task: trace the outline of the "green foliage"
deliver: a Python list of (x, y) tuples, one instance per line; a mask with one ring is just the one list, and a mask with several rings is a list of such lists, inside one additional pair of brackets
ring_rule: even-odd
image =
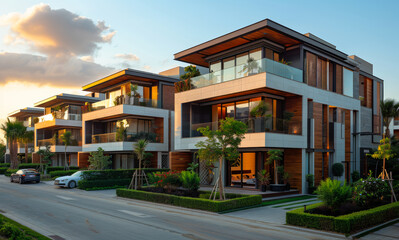
[(332, 172), (333, 176), (341, 177), (343, 175), (344, 171), (344, 167), (342, 163), (334, 163), (332, 166)]
[(39, 240), (50, 240), (50, 239), (16, 222), (0, 214), (0, 239), (21, 240), (28, 240), (32, 239)]
[(334, 209), (339, 208), (339, 207), (350, 199), (352, 195), (352, 188), (344, 183), (342, 186), (340, 181), (327, 178), (325, 181), (322, 181), (316, 191), (316, 195), (317, 194), (319, 199), (324, 203), (324, 205), (332, 209)]
[[(394, 203), (388, 204), (382, 206), (337, 217), (325, 216), (323, 215), (306, 213), (303, 208), (290, 211), (286, 213), (286, 223), (288, 224), (328, 231), (333, 231), (348, 234), (364, 229), (374, 226), (399, 217), (399, 201)], [(319, 207), (323, 204), (318, 203), (307, 207), (307, 210)]]
[(314, 175), (312, 174), (307, 174), (306, 177), (306, 182), (307, 182), (309, 187), (315, 186), (314, 185)]
[[(60, 171), (64, 170), (64, 167), (62, 166), (56, 166), (54, 167), (47, 167), (47, 173), (50, 173), (54, 171)], [(71, 170), (79, 170), (79, 167), (75, 166), (71, 166), (70, 169)]]
[(196, 191), (199, 189), (200, 185), (200, 178), (196, 172), (192, 171), (182, 171), (180, 175), (180, 180), (181, 182), (183, 187), (188, 189), (191, 191)]
[[(273, 164), (274, 162), (274, 172), (275, 184), (279, 184), (279, 171), (281, 174), (284, 170), (284, 168), (282, 166), (281, 169), (279, 166), (282, 159), (282, 155), (283, 155), (282, 151), (277, 149), (278, 150), (270, 150), (266, 153), (268, 153), (267, 164)], [(279, 170), (280, 169), (280, 172)]]
[(125, 178), (123, 179), (112, 179), (92, 180), (80, 180), (78, 183), (78, 188), (84, 190), (100, 190), (101, 188), (105, 188), (109, 189), (113, 188), (126, 187), (130, 184), (131, 178)]
[[(215, 201), (207, 199), (199, 198), (184, 197), (166, 194), (156, 193), (144, 191), (123, 189), (117, 189), (116, 193), (118, 197), (122, 197), (141, 200), (153, 202), (173, 205), (183, 207), (208, 211), (215, 212), (221, 212), (233, 209), (246, 207), (249, 206), (260, 205), (262, 201), (262, 197), (259, 195), (239, 195), (233, 194), (236, 198), (231, 199), (222, 201)], [(208, 193), (208, 195), (203, 197), (209, 197), (210, 192), (201, 192), (204, 193)], [(230, 194), (225, 194), (229, 198)]]
[(0, 167), (0, 174), (5, 174), (8, 168), (9, 167)]
[(200, 71), (194, 66), (192, 65), (190, 65), (184, 68), (185, 73), (182, 75), (180, 77), (181, 80), (185, 80), (190, 79), (192, 78), (200, 75)]
[(11, 175), (11, 174), (15, 173), (20, 169), (7, 169), (5, 173), (3, 174), (6, 176), (10, 177)]
[(378, 147), (377, 151), (376, 151), (372, 154), (370, 154), (371, 157), (375, 159), (386, 159), (388, 160), (392, 158), (393, 157), (393, 153), (392, 153), (390, 141), (388, 138), (385, 138), (380, 140), (380, 144)]
[[(52, 157), (56, 154), (50, 151), (50, 146), (48, 145), (44, 147), (46, 148), (44, 149), (40, 149), (40, 150), (36, 152), (40, 157), (43, 164), (50, 165), (52, 161)], [(61, 168), (64, 169), (64, 167)]]
[(259, 101), (257, 105), (255, 107), (254, 106), (250, 112), (250, 116), (253, 117), (265, 117), (266, 113), (269, 109), (269, 105), (264, 101)]
[(67, 171), (62, 170), (60, 171), (52, 171), (50, 174), (51, 177), (54, 178), (65, 176), (69, 176), (75, 173), (76, 172), (78, 171), (76, 170), (65, 170)]
[(112, 163), (111, 159), (110, 161), (111, 156), (105, 156), (104, 154), (104, 150), (100, 147), (99, 147), (96, 152), (91, 152), (88, 160), (90, 165), (89, 164), (89, 169), (92, 170), (104, 170), (109, 168)]
[[(4, 161), (4, 158), (6, 150), (6, 146), (0, 139), (0, 162), (2, 162)], [(0, 168), (1, 166), (1, 164), (3, 163), (0, 163)]]
[(0, 163), (0, 167), (10, 167), (10, 163)]
[(357, 182), (354, 185), (353, 199), (356, 204), (360, 206), (372, 206), (376, 204), (381, 203), (383, 197), (390, 194), (390, 189), (387, 183), (383, 180), (376, 178), (372, 177), (371, 174), (365, 179), (361, 179)]
[(187, 171), (194, 171), (199, 167), (199, 163), (196, 163), (192, 162), (188, 164), (189, 166), (187, 169)]
[(380, 103), (381, 114), (383, 118), (383, 124), (385, 128), (385, 137), (388, 138), (390, 137), (390, 132), (389, 127), (392, 120), (394, 118), (398, 116), (399, 116), (399, 103), (392, 99), (384, 99), (386, 100), (382, 100)]
[[(115, 170), (111, 169), (107, 170), (91, 170), (82, 172), (82, 178), (86, 180), (94, 181), (99, 180), (120, 179), (126, 179), (131, 178), (133, 174), (137, 169), (133, 169), (121, 169)], [(150, 173), (167, 171), (170, 169), (161, 169), (145, 168), (147, 169), (142, 169), (147, 175)]]
[(264, 169), (263, 170), (259, 170), (257, 175), (257, 179), (260, 183), (262, 185), (268, 185), (270, 184), (271, 176), (270, 178), (270, 173)]
[(180, 176), (180, 172), (172, 171), (167, 171), (169, 172), (165, 172), (158, 174), (154, 174), (159, 180), (154, 184), (158, 187), (161, 187), (170, 192), (178, 187), (182, 186), (182, 182)]
[(360, 178), (360, 173), (357, 171), (353, 171), (351, 174), (351, 178), (353, 183), (357, 182)]
[(118, 124), (116, 132), (116, 141), (125, 141), (127, 137), (127, 128), (125, 126), (123, 121), (118, 121)]
[(32, 163), (21, 163), (23, 164), (19, 164), (18, 169), (26, 169), (30, 168), (34, 169), (38, 169), (40, 168), (40, 164)]
[(11, 166), (13, 168), (17, 168), (19, 163), (18, 159), (17, 158), (17, 152), (15, 152), (17, 145), (18, 141), (20, 141), (23, 137), (26, 131), (26, 127), (24, 126), (22, 122), (16, 121), (12, 121), (8, 118), (6, 123), (2, 124), (0, 128), (3, 132), (4, 133), (4, 137), (6, 138), (9, 145), (10, 154)]

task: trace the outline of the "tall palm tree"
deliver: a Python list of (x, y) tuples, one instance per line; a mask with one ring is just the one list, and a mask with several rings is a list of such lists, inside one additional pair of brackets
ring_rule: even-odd
[(141, 177), (142, 173), (141, 169), (142, 165), (142, 160), (144, 159), (145, 155), (145, 150), (148, 144), (148, 141), (145, 139), (141, 139), (134, 143), (133, 145), (134, 149), (134, 153), (136, 154), (139, 161), (138, 174), (138, 181), (137, 185), (139, 189), (141, 186)]
[(28, 159), (28, 144), (33, 142), (34, 140), (34, 131), (25, 131), (21, 139), (20, 139), (23, 144), (24, 144), (25, 148), (25, 161), (29, 160)]
[(399, 103), (392, 99), (381, 100), (380, 105), (381, 112), (383, 119), (383, 124), (385, 128), (385, 134), (384, 138), (390, 138), (390, 133), (389, 126), (393, 118), (398, 117), (399, 115)]
[(67, 170), (69, 170), (69, 165), (67, 161), (67, 157), (66, 153), (67, 147), (71, 145), (72, 137), (72, 133), (69, 131), (67, 131), (63, 133), (60, 137), (60, 138), (63, 142), (65, 147), (65, 165), (64, 169)]
[(23, 136), (24, 132), (26, 132), (26, 128), (23, 124), (22, 122), (16, 121), (11, 121), (8, 118), (6, 123), (2, 124), (1, 129), (3, 130), (5, 138), (7, 139), (7, 143), (9, 147), (10, 153), (11, 166), (9, 166), (13, 169), (17, 169), (19, 163), (18, 161), (17, 154), (18, 142)]

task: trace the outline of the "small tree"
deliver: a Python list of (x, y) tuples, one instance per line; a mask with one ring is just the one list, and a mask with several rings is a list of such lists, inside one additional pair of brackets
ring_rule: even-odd
[(60, 138), (63, 142), (65, 147), (65, 164), (64, 168), (65, 170), (69, 170), (69, 164), (67, 160), (67, 156), (66, 151), (67, 151), (67, 147), (71, 145), (72, 137), (72, 133), (69, 131), (67, 131), (63, 133), (60, 137)]
[(18, 148), (17, 144), (18, 142), (23, 136), (26, 130), (26, 128), (23, 124), (22, 122), (16, 121), (10, 121), (10, 119), (7, 119), (7, 122), (1, 126), (1, 130), (3, 130), (4, 134), (5, 139), (6, 137), (8, 148), (9, 146), (11, 164), (10, 168), (13, 169), (17, 169), (18, 167), (19, 162), (17, 156)]
[(375, 159), (383, 159), (383, 165), (382, 172), (379, 177), (380, 177), (383, 179), (389, 178), (385, 168), (385, 160), (388, 160), (392, 158), (393, 156), (392, 149), (391, 151), (391, 146), (389, 138), (385, 138), (380, 140), (380, 144), (378, 147), (377, 151), (376, 151), (372, 154), (370, 154), (371, 157)]
[(90, 164), (89, 169), (94, 170), (101, 170), (108, 169), (112, 162), (110, 159), (112, 157), (104, 155), (104, 151), (100, 146), (95, 152), (91, 152), (88, 160)]
[[(133, 145), (134, 149), (134, 153), (135, 153), (139, 161), (139, 165), (138, 170), (135, 171), (133, 175), (131, 183), (129, 187), (129, 188), (133, 188), (133, 184), (135, 189), (140, 188), (141, 188), (142, 179), (141, 178), (143, 175), (145, 178), (145, 173), (143, 172), (141, 168), (142, 166), (142, 161), (145, 157), (145, 148), (147, 147), (148, 143), (148, 141), (144, 139), (140, 139), (135, 143)], [(138, 181), (137, 179), (138, 177)]]
[(383, 124), (385, 128), (385, 138), (390, 138), (390, 133), (389, 126), (392, 120), (392, 118), (399, 116), (399, 103), (392, 99), (384, 99), (386, 100), (382, 100), (380, 103), (381, 114), (383, 119)]
[(343, 175), (344, 171), (344, 167), (342, 163), (334, 163), (332, 166), (332, 172), (333, 176), (340, 177)]
[[(36, 152), (40, 157), (40, 168), (42, 172), (46, 173), (47, 167), (47, 166), (51, 165), (51, 159), (55, 154), (50, 151), (50, 145), (46, 145), (45, 148), (46, 149), (40, 149), (40, 150)], [(43, 167), (42, 163), (44, 163), (46, 167), (44, 170)]]
[(28, 144), (33, 142), (34, 140), (34, 131), (25, 131), (21, 139), (21, 141), (24, 145), (25, 149), (25, 161), (29, 160), (28, 159)]
[(274, 164), (274, 176), (275, 184), (279, 184), (278, 177), (278, 171), (280, 162), (282, 159), (282, 151), (280, 150), (270, 150), (269, 149), (268, 154), (269, 155), (267, 159), (268, 164)]
[(240, 155), (238, 149), (241, 142), (244, 137), (244, 135), (247, 131), (247, 126), (242, 122), (235, 120), (232, 118), (226, 118), (225, 120), (221, 120), (220, 125), (218, 130), (210, 130), (208, 126), (204, 128), (197, 129), (208, 139), (198, 142), (195, 146), (199, 148), (198, 153), (199, 159), (202, 161), (210, 161), (215, 162), (219, 161), (219, 175), (214, 188), (211, 193), (210, 198), (211, 199), (214, 192), (214, 200), (216, 197), (217, 185), (219, 189), (219, 200), (225, 200), (224, 191), (224, 185), (222, 175), (223, 166), (225, 160), (234, 161), (238, 159)]

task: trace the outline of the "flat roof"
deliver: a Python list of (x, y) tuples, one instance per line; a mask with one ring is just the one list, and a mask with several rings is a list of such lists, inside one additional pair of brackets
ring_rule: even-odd
[(78, 95), (62, 93), (63, 94), (56, 95), (43, 100), (38, 102), (33, 105), (36, 107), (49, 107), (58, 105), (62, 103), (70, 103), (83, 104), (87, 102), (91, 103), (96, 102), (101, 100), (98, 98), (91, 97), (82, 95)]
[(116, 85), (122, 82), (129, 80), (134, 80), (148, 82), (152, 82), (161, 81), (163, 82), (174, 83), (180, 80), (170, 77), (157, 74), (128, 68), (117, 72), (108, 76), (93, 82), (82, 87), (82, 91), (100, 92), (104, 89), (108, 88), (111, 86)]
[(266, 19), (250, 25), (229, 33), (190, 48), (174, 54), (174, 59), (177, 60), (202, 66), (208, 67), (208, 64), (205, 60), (208, 56), (251, 42), (261, 39), (267, 39), (280, 44), (287, 48), (296, 45), (300, 43), (304, 43), (332, 54), (343, 60), (347, 60), (347, 54), (344, 53), (334, 48), (329, 45), (311, 38), (275, 22), (269, 19)]
[(39, 108), (25, 107), (27, 108), (19, 109), (8, 114), (8, 117), (16, 117), (33, 116), (39, 116), (44, 114), (44, 110), (43, 108)]

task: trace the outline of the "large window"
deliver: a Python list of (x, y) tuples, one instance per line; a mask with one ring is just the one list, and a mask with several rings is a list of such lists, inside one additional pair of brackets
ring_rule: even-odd
[(346, 68), (344, 68), (343, 71), (343, 84), (344, 82), (343, 90), (343, 94), (348, 96), (353, 97), (353, 71), (350, 70)]

